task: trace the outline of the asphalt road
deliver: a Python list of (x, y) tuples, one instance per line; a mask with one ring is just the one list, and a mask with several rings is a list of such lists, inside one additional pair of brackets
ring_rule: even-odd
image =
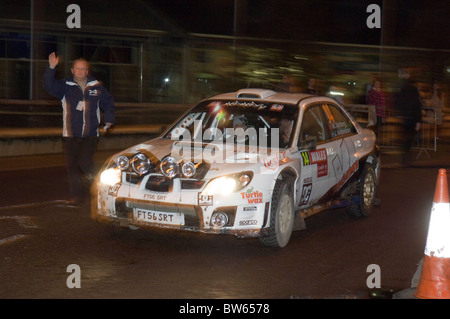
[[(240, 239), (230, 236), (155, 230), (126, 230), (99, 223), (89, 217), (89, 205), (78, 210), (57, 206), (68, 196), (64, 170), (59, 166), (36, 169), (0, 171), (0, 299), (43, 298), (121, 298), (196, 299), (229, 298), (233, 299), (348, 298), (367, 299), (369, 291), (366, 281), (371, 274), (368, 270), (369, 265), (379, 265), (382, 287), (398, 290), (409, 288), (418, 262), (423, 256), (438, 167), (389, 168), (383, 169), (379, 192), (381, 206), (375, 208), (371, 216), (364, 219), (351, 219), (342, 209), (323, 212), (306, 220), (307, 229), (294, 233), (288, 246), (282, 249), (264, 248), (257, 239)], [(77, 282), (72, 275), (76, 273), (70, 265), (78, 265), (80, 289), (67, 287)]]

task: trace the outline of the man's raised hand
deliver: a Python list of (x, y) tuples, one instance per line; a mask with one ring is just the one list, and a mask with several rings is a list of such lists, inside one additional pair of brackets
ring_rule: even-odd
[(49, 55), (49, 66), (52, 70), (53, 69), (57, 66), (59, 62), (59, 57), (55, 54), (57, 53), (53, 52)]

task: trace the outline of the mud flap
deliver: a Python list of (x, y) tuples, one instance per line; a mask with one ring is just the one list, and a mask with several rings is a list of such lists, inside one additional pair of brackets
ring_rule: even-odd
[(293, 230), (293, 231), (304, 230), (306, 229), (306, 224), (302, 215), (301, 211), (296, 211), (294, 219)]

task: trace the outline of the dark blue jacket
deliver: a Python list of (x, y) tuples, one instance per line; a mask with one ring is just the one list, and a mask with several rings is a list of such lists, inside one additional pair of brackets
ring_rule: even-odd
[[(50, 94), (61, 100), (63, 111), (63, 137), (76, 137), (99, 136), (98, 128), (100, 123), (100, 109), (103, 113), (105, 123), (115, 123), (115, 108), (112, 95), (108, 92), (104, 86), (93, 77), (88, 75), (86, 87), (83, 93), (81, 87), (75, 82), (73, 78), (61, 80), (55, 80), (55, 74), (56, 70), (47, 66), (44, 73), (43, 84), (46, 91)], [(80, 101), (84, 103), (84, 108), (82, 107), (83, 103), (79, 104)]]

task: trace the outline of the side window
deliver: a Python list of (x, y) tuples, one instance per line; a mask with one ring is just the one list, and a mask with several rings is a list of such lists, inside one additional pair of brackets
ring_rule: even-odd
[(301, 124), (299, 140), (298, 144), (299, 148), (313, 148), (316, 144), (329, 139), (328, 126), (327, 121), (320, 105), (316, 105), (305, 110), (302, 120), (302, 124)]
[(331, 133), (332, 137), (335, 137), (351, 133), (356, 133), (356, 129), (350, 120), (339, 108), (332, 104), (328, 104), (326, 109), (329, 110), (328, 116), (331, 121), (331, 128), (332, 132)]

